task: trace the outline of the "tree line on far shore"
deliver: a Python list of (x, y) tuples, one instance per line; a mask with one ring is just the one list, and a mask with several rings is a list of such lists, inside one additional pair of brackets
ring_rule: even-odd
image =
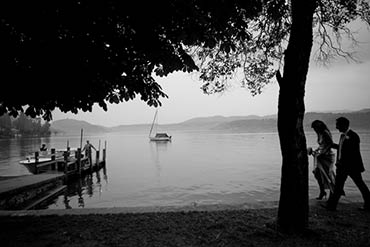
[(6, 114), (0, 116), (0, 137), (4, 137), (27, 136), (49, 136), (51, 132), (50, 129), (50, 123), (46, 122), (42, 123), (42, 118), (32, 118), (28, 117), (22, 112), (17, 118), (13, 118)]

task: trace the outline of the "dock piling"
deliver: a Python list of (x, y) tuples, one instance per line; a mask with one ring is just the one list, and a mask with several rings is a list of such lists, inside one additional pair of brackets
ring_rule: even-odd
[(37, 150), (35, 153), (35, 160), (34, 167), (35, 165), (34, 169), (35, 167), (34, 171), (35, 169), (35, 174), (38, 174), (38, 170), (37, 166), (39, 161), (39, 153)]
[(81, 148), (78, 148), (77, 151), (76, 155), (78, 156), (76, 156), (77, 160), (77, 164), (78, 174), (81, 175)]
[(55, 148), (52, 148), (51, 151), (51, 160), (54, 161), (56, 161), (51, 165), (51, 169), (53, 170), (56, 170), (56, 163), (57, 165), (56, 159)]
[(100, 150), (97, 150), (96, 153), (96, 161), (95, 159), (96, 163), (95, 161), (96, 164), (95, 164), (97, 168), (99, 165), (99, 154)]
[(64, 173), (67, 174), (68, 172), (68, 161), (69, 153), (68, 151), (64, 151), (63, 155), (64, 159)]
[(105, 141), (103, 152), (103, 161), (105, 164), (106, 159), (106, 155), (107, 141)]

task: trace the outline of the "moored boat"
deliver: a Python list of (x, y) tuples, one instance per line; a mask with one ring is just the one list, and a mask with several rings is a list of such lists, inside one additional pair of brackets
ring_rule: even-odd
[(53, 159), (50, 157), (38, 158), (36, 162), (36, 160), (35, 157), (28, 157), (24, 160), (19, 161), (19, 163), (25, 166), (29, 171), (30, 172), (34, 174), (36, 173), (36, 164), (40, 164), (48, 162), (49, 162)]
[[(33, 156), (32, 158), (28, 158), (24, 160), (19, 161), (20, 164), (25, 165), (32, 165), (36, 163), (36, 160)], [(37, 161), (38, 165), (39, 163), (43, 163), (53, 160), (50, 158), (39, 158)]]
[(167, 133), (155, 133), (157, 134), (153, 137), (149, 137), (151, 141), (171, 141), (172, 136), (167, 135)]
[[(172, 140), (172, 136), (171, 136), (166, 133), (162, 132), (163, 133), (158, 133), (156, 129), (157, 127), (158, 115), (158, 111), (157, 109), (154, 117), (153, 122), (154, 123), (152, 123), (149, 135), (149, 140), (152, 141), (160, 141), (165, 142), (170, 141)], [(155, 130), (154, 132), (156, 133), (153, 137), (152, 134), (154, 128)]]

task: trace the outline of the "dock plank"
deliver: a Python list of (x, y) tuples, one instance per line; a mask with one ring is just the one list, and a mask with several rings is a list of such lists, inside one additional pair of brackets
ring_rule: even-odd
[(45, 196), (35, 201), (26, 207), (25, 206), (24, 210), (28, 210), (36, 208), (37, 206), (45, 201), (50, 199), (50, 198), (54, 197), (59, 194), (63, 192), (67, 187), (66, 185), (63, 185), (53, 190), (48, 192)]
[(43, 174), (21, 176), (9, 179), (4, 180), (0, 180), (0, 195), (3, 193), (10, 192), (8, 191), (16, 190), (23, 187), (30, 186), (35, 184), (44, 182), (52, 179), (56, 179), (61, 178), (65, 175), (62, 173), (50, 173), (52, 174), (47, 173), (43, 173)]

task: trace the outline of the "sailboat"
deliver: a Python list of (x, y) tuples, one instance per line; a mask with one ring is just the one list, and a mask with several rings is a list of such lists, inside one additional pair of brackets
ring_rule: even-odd
[[(156, 109), (156, 110), (153, 121), (151, 127), (149, 135), (149, 140), (152, 141), (171, 141), (172, 137), (173, 136), (170, 136), (166, 133), (158, 133), (156, 129), (157, 125), (158, 117), (158, 109)], [(155, 129), (154, 133), (156, 134), (153, 136), (152, 136), (153, 129)]]

